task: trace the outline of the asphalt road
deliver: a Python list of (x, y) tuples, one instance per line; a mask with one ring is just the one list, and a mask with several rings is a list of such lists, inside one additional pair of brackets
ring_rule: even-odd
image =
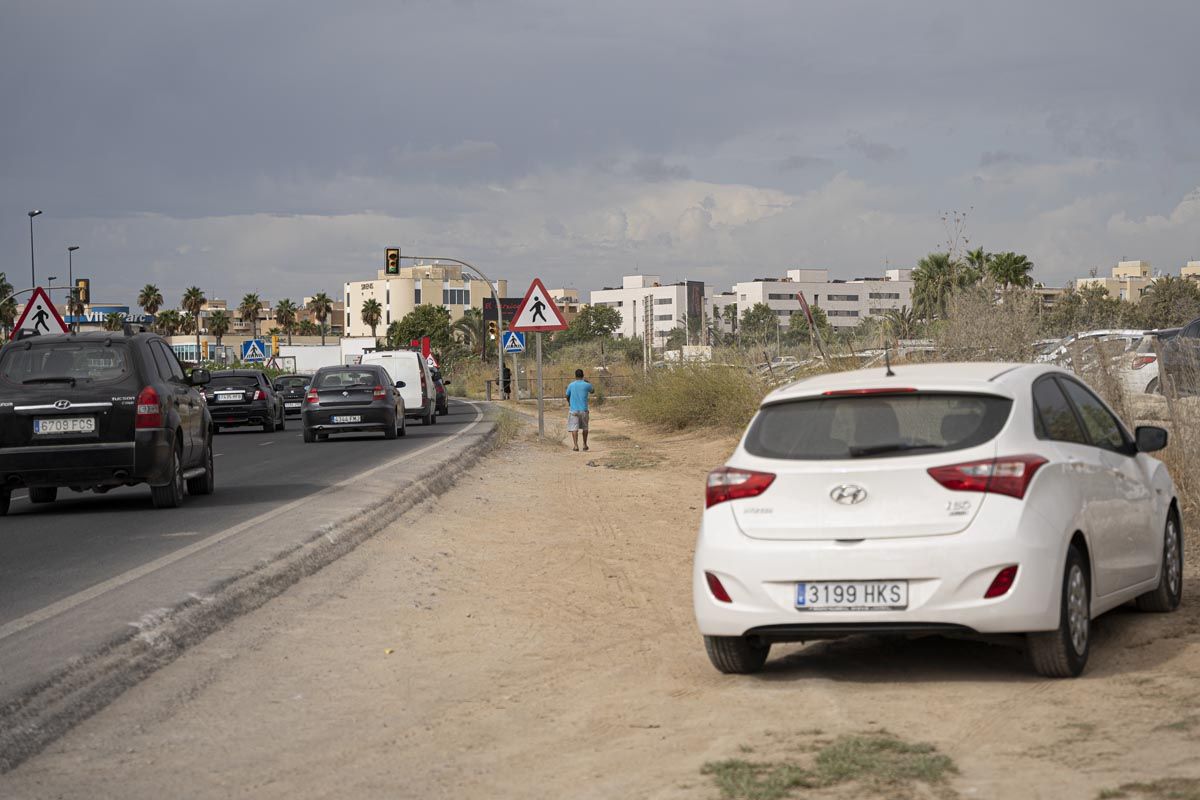
[[(310, 520), (315, 529), (345, 513), (330, 494), (306, 503), (305, 498), (380, 465), (454, 437), (481, 417), (474, 406), (452, 402), (449, 414), (430, 427), (409, 420), (407, 437), (389, 441), (377, 435), (337, 434), (325, 442), (304, 444), (298, 419), (290, 419), (287, 430), (269, 434), (249, 427), (221, 432), (215, 440), (217, 491), (208, 497), (186, 497), (181, 509), (159, 510), (152, 508), (148, 486), (124, 488), (100, 495), (62, 490), (55, 504), (32, 505), (24, 491), (15, 494), (8, 517), (0, 518), (0, 699), (15, 687), (3, 667), (15, 668), (15, 651), (21, 649), (22, 684), (38, 676), (32, 673), (84, 652), (90, 638), (96, 646), (130, 623), (132, 613), (166, 607), (252, 561), (265, 558), (313, 532), (302, 529)], [(397, 483), (440, 452), (435, 446), (394, 469)], [(101, 602), (114, 593), (108, 587), (136, 583), (139, 594), (110, 609)], [(154, 566), (221, 532), (200, 557), (189, 553), (168, 571)], [(59, 656), (28, 663), (29, 648), (46, 649), (52, 643)], [(66, 626), (57, 608), (68, 605), (78, 621)], [(241, 522), (262, 519), (247, 531), (236, 530)]]

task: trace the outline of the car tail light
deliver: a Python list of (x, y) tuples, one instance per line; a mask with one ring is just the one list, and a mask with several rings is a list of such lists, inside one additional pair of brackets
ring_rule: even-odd
[(319, 403), (319, 397), (318, 393), (316, 389), (310, 388), (306, 396), (306, 402), (314, 405)]
[(257, 389), (254, 394), (253, 399), (255, 401), (266, 400), (266, 395), (261, 389)]
[(930, 476), (947, 489), (955, 491), (971, 491), (1002, 494), (1022, 499), (1031, 480), (1036, 472), (1048, 460), (1034, 454), (1014, 456), (969, 462), (927, 469)]
[(1006, 594), (1011, 588), (1015, 581), (1018, 569), (1018, 565), (1012, 565), (1003, 568), (999, 571), (991, 583), (984, 595), (985, 599), (1000, 597)]
[(726, 603), (731, 603), (732, 599), (716, 575), (710, 572), (705, 572), (706, 580), (711, 593), (718, 601)]
[(725, 467), (721, 467), (709, 473), (706, 488), (706, 507), (711, 507), (719, 503), (731, 500), (759, 496), (771, 485), (775, 478), (775, 474)]
[(1141, 354), (1134, 357), (1131, 365), (1132, 369), (1137, 370), (1151, 364), (1155, 363), (1157, 359), (1157, 355), (1153, 354)]
[(146, 386), (139, 394), (136, 400), (135, 429), (159, 428), (163, 426), (163, 421), (160, 397), (156, 390), (151, 386)]
[(384, 387), (381, 385), (375, 385), (373, 392), (373, 400), (378, 401), (386, 399), (386, 393)]
[(892, 387), (882, 387), (878, 388), (865, 388), (834, 390), (825, 391), (822, 396), (856, 396), (886, 394), (896, 394), (913, 393), (917, 391), (915, 388), (909, 387), (894, 388)]

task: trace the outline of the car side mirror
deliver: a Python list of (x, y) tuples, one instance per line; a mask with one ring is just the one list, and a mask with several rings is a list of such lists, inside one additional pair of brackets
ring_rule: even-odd
[(406, 386), (406, 382), (402, 380), (398, 380), (400, 381), (396, 381), (396, 387), (399, 388), (403, 388)]
[(446, 386), (450, 385), (451, 381), (447, 379), (446, 379), (442, 382), (444, 386)]
[(211, 380), (211, 376), (208, 370), (201, 368), (195, 368), (190, 372), (189, 383), (193, 386), (200, 386), (208, 384)]
[(1137, 451), (1147, 453), (1156, 452), (1166, 448), (1168, 441), (1168, 430), (1157, 426), (1137, 426), (1135, 434)]

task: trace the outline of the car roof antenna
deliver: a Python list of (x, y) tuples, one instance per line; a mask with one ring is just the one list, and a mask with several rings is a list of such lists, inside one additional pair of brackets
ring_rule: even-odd
[(891, 367), (890, 362), (890, 349), (885, 349), (885, 365), (886, 369), (885, 376), (888, 377), (894, 377), (895, 375)]

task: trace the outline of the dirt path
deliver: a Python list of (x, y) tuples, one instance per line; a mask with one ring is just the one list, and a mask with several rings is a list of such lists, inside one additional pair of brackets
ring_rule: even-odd
[[(967, 642), (858, 640), (781, 649), (760, 678), (723, 677), (709, 666), (691, 616), (689, 568), (705, 472), (725, 458), (734, 442), (655, 435), (598, 411), (591, 454), (522, 437), (469, 473), (449, 494), (416, 510), (355, 552), (210, 639), (126, 695), (39, 756), (0, 780), (2, 797), (104, 797), (719, 798), (719, 792), (702, 767), (727, 758), (760, 761), (799, 758), (839, 736), (886, 729), (906, 741), (931, 743), (953, 759), (959, 772), (941, 787), (910, 786), (916, 796), (1095, 798), (1104, 788), (1167, 777), (1200, 778), (1200, 580), (1190, 579), (1185, 609), (1163, 617), (1121, 611), (1100, 620), (1091, 669), (1078, 681), (1049, 681), (1031, 675), (1017, 650)], [(895, 796), (903, 792), (845, 784), (796, 796)]]

